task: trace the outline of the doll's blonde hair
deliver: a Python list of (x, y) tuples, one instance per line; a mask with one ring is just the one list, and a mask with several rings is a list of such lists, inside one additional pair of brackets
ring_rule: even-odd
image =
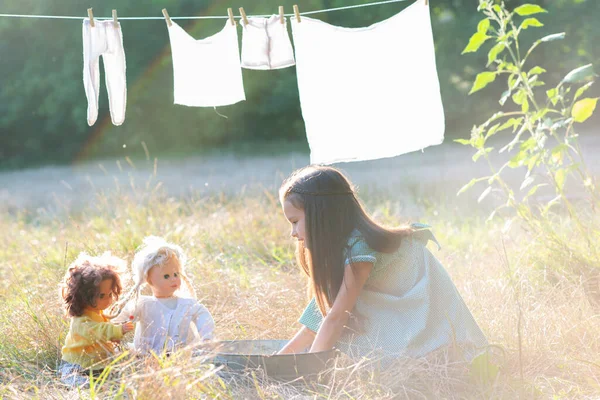
[(196, 298), (196, 293), (185, 271), (187, 256), (181, 247), (175, 244), (168, 242), (161, 237), (153, 236), (148, 236), (143, 240), (143, 244), (138, 249), (131, 264), (134, 284), (132, 288), (117, 306), (117, 312), (112, 315), (116, 315), (120, 312), (126, 303), (133, 298), (137, 299), (145, 284), (148, 284), (148, 273), (154, 267), (160, 267), (169, 262), (172, 258), (176, 258), (179, 263), (179, 273), (185, 285), (185, 291), (191, 298)]

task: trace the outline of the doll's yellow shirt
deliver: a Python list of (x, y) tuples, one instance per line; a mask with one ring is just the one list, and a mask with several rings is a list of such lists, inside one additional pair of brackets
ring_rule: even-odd
[(65, 343), (62, 349), (62, 359), (67, 362), (79, 365), (84, 368), (99, 369), (104, 368), (106, 360), (115, 354), (115, 344), (111, 341), (121, 339), (123, 336), (122, 326), (110, 323), (108, 318), (104, 316), (101, 312), (86, 310), (82, 316), (72, 318), (69, 332), (65, 339)]

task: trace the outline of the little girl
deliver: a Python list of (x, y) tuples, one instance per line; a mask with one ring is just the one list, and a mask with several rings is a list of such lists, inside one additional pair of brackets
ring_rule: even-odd
[(62, 364), (60, 368), (61, 380), (65, 383), (72, 385), (80, 385), (88, 383), (90, 373), (99, 374), (115, 352), (115, 342), (119, 341), (125, 333), (133, 330), (133, 324), (129, 322), (121, 325), (112, 324), (103, 313), (120, 295), (122, 288), (118, 271), (126, 265), (123, 260), (106, 253), (99, 257), (92, 257), (85, 253), (81, 253), (78, 257), (69, 267), (60, 290), (67, 314), (71, 317), (70, 329), (62, 349)]
[(351, 183), (341, 172), (332, 167), (310, 166), (294, 172), (280, 187), (280, 200), (285, 215), (292, 227), (291, 236), (297, 239), (297, 260), (307, 276), (313, 297), (299, 320), (303, 326), (280, 352), (281, 354), (301, 352), (308, 348), (313, 352), (329, 350), (335, 346), (352, 356), (380, 355), (389, 360), (400, 356), (421, 357), (432, 351), (454, 344), (465, 350), (464, 358), (472, 358), (476, 349), (487, 345), (487, 341), (442, 265), (425, 246), (429, 240), (437, 242), (429, 230), (417, 225), (393, 229), (384, 228), (369, 217), (359, 201)]
[[(212, 339), (215, 326), (211, 314), (196, 298), (195, 292), (185, 272), (186, 257), (181, 247), (167, 242), (159, 237), (150, 236), (145, 239), (142, 246), (135, 255), (132, 265), (135, 285), (125, 300), (123, 311), (115, 319), (116, 323), (130, 319), (137, 323), (134, 338), (134, 348), (142, 353), (154, 352), (158, 355), (164, 351), (171, 352), (182, 346), (195, 344), (203, 340)], [(182, 279), (185, 284), (189, 297), (182, 297), (177, 295)], [(146, 283), (152, 291), (152, 296), (140, 296), (140, 291)]]

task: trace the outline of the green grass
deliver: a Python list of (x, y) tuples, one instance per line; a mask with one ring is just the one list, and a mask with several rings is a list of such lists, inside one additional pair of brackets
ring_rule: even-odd
[[(305, 280), (296, 267), (288, 227), (273, 193), (267, 190), (180, 197), (141, 188), (131, 193), (99, 192), (84, 209), (62, 208), (59, 212), (40, 215), (35, 209), (0, 215), (0, 398), (156, 398), (158, 392), (161, 398), (431, 398), (593, 398), (600, 394), (600, 314), (587, 299), (582, 283), (564, 273), (548, 276), (547, 271), (562, 271), (556, 263), (564, 261), (542, 252), (543, 248), (516, 226), (510, 235), (502, 234), (502, 222), (485, 225), (483, 216), (460, 214), (451, 206), (426, 207), (421, 220), (432, 225), (443, 249), (431, 249), (446, 267), (490, 342), (503, 349), (493, 353), (500, 372), (494, 381), (476, 382), (469, 373), (469, 366), (433, 360), (401, 361), (397, 367), (376, 374), (360, 362), (347, 362), (336, 367), (333, 382), (315, 387), (301, 387), (279, 384), (256, 374), (243, 381), (227, 382), (184, 352), (168, 359), (138, 359), (126, 355), (113, 366), (114, 374), (85, 391), (67, 390), (54, 374), (60, 358), (60, 350), (69, 322), (62, 314), (57, 289), (68, 263), (82, 250), (95, 254), (108, 250), (130, 262), (145, 235), (160, 235), (183, 246), (189, 257), (188, 271), (200, 298), (214, 315), (219, 339), (288, 339), (298, 327), (296, 321), (305, 305)], [(364, 200), (375, 217), (386, 224), (405, 222), (397, 207), (382, 193), (366, 193)]]

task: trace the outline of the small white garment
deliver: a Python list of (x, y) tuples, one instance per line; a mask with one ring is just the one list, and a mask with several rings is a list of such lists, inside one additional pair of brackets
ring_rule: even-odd
[(182, 346), (191, 345), (206, 340), (212, 339), (215, 326), (212, 316), (205, 306), (196, 300), (189, 298), (176, 297), (176, 304), (175, 308), (153, 296), (140, 296), (137, 300), (133, 300), (126, 304), (122, 312), (112, 320), (112, 323), (121, 323), (129, 321), (131, 315), (136, 324), (134, 338), (134, 349), (143, 353), (153, 351), (158, 354), (164, 351), (173, 351)]
[(122, 34), (120, 22), (116, 28), (113, 21), (104, 21), (94, 20), (95, 27), (91, 27), (89, 19), (84, 19), (82, 27), (83, 45), (83, 56), (84, 60), (83, 75), (84, 88), (88, 102), (87, 117), (89, 127), (96, 122), (98, 115), (99, 88), (100, 84), (99, 57), (102, 55), (111, 117), (113, 124), (119, 126), (124, 122), (125, 117), (127, 93), (126, 84), (126, 65)]
[(311, 163), (327, 164), (336, 162), (369, 160), (399, 155), (442, 143), (445, 129), (443, 108), (435, 62), (434, 46), (428, 7), (420, 0), (389, 19), (365, 28), (342, 28), (303, 16), (300, 23), (291, 18), (296, 55), (297, 76), (302, 112), (311, 151)]
[(212, 107), (230, 105), (246, 99), (245, 98), (240, 61), (238, 40), (236, 27), (227, 20), (223, 29), (214, 35), (202, 40), (197, 40), (192, 37), (174, 21), (168, 29), (172, 51), (174, 80), (174, 103), (194, 107)]
[(242, 67), (247, 69), (264, 70), (280, 69), (295, 65), (293, 50), (288, 33), (286, 19), (282, 25), (279, 15), (274, 15), (269, 18), (255, 17), (248, 17), (248, 24), (241, 23), (243, 28), (242, 45)]

